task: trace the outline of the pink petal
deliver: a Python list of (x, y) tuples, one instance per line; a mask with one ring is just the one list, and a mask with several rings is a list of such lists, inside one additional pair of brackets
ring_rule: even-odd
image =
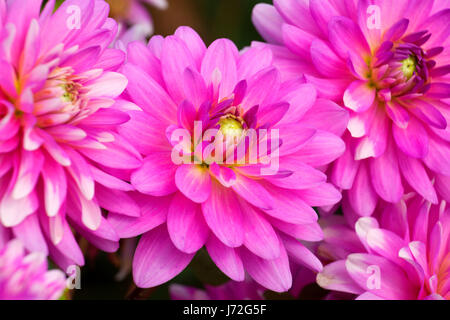
[(194, 253), (204, 245), (209, 235), (209, 229), (204, 220), (200, 205), (193, 202), (185, 197), (180, 193), (177, 193), (172, 200), (168, 213), (167, 220), (167, 226), (170, 237), (176, 247), (180, 250), (186, 253)]
[(243, 260), (245, 268), (251, 277), (260, 284), (270, 290), (277, 292), (284, 292), (290, 289), (292, 285), (292, 277), (289, 265), (289, 260), (285, 249), (282, 245), (280, 255), (277, 259), (267, 260), (263, 259), (255, 255), (244, 248), (240, 250)]
[(223, 272), (233, 280), (236, 281), (243, 281), (245, 277), (244, 267), (242, 260), (240, 256), (236, 251), (238, 249), (231, 248), (225, 245), (218, 239), (213, 235), (211, 235), (206, 243), (206, 247), (209, 254), (211, 258), (218, 267)]
[(194, 202), (201, 203), (207, 200), (210, 195), (211, 191), (211, 178), (208, 170), (202, 167), (195, 165), (180, 165), (176, 171), (175, 178), (175, 182), (179, 190), (187, 197)]
[(135, 282), (138, 287), (145, 288), (154, 287), (164, 283), (170, 280), (182, 271), (190, 262), (195, 254), (187, 254), (180, 251), (174, 246), (164, 226), (162, 226), (144, 234), (140, 240), (136, 250), (133, 262), (133, 277)]
[(143, 193), (155, 196), (163, 196), (168, 195), (176, 191), (177, 189), (175, 182), (175, 174), (177, 167), (172, 162), (170, 158), (170, 154), (165, 152), (163, 153), (153, 153), (147, 156), (144, 160), (142, 167), (135, 171), (131, 176), (131, 182), (137, 190)]
[(244, 238), (244, 229), (242, 212), (235, 194), (233, 190), (223, 187), (214, 181), (212, 185), (211, 195), (206, 201), (202, 203), (202, 210), (206, 221), (208, 225), (217, 237), (226, 245), (230, 247), (238, 247), (243, 244)]
[(343, 98), (345, 106), (352, 110), (356, 112), (363, 112), (369, 109), (372, 105), (375, 99), (376, 89), (369, 86), (368, 82), (359, 80), (352, 82), (345, 92)]

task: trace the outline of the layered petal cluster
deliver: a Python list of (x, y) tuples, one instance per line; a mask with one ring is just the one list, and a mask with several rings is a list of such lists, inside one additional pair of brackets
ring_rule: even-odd
[(61, 297), (66, 285), (66, 279), (64, 273), (58, 270), (54, 270), (48, 271), (46, 256), (42, 253), (34, 253), (26, 254), (24, 246), (19, 240), (11, 240), (4, 246), (0, 246), (0, 300), (54, 300)]
[(376, 208), (375, 217), (361, 217), (356, 223), (354, 229), (349, 227), (336, 216), (329, 221), (324, 229), (324, 241), (319, 248), (320, 255), (332, 263), (326, 265), (323, 270), (317, 277), (318, 284), (327, 289), (355, 294), (360, 299), (412, 300), (421, 299), (450, 299), (450, 208), (444, 200), (438, 205), (433, 205), (418, 195), (408, 194), (397, 204), (384, 203)]
[[(345, 146), (339, 137), (346, 128), (348, 117), (347, 112), (331, 101), (316, 98), (316, 90), (301, 77), (288, 81), (282, 81), (279, 72), (272, 64), (272, 52), (267, 48), (250, 48), (241, 54), (230, 40), (218, 39), (207, 48), (196, 32), (186, 27), (180, 27), (173, 36), (152, 38), (147, 46), (135, 41), (128, 46), (128, 62), (122, 70), (129, 80), (125, 96), (138, 106), (129, 111), (131, 120), (121, 127), (120, 133), (133, 143), (144, 157), (143, 166), (131, 174), (131, 183), (140, 193), (137, 197), (142, 205), (142, 217), (132, 218), (111, 214), (108, 219), (115, 227), (120, 236), (126, 238), (143, 234), (134, 256), (133, 271), (136, 284), (141, 287), (153, 287), (170, 280), (187, 266), (196, 252), (204, 246), (217, 266), (233, 280), (244, 281), (245, 271), (261, 285), (275, 291), (287, 291), (291, 286), (292, 279), (288, 257), (317, 271), (321, 269), (320, 261), (298, 240), (319, 241), (322, 235), (313, 206), (333, 205), (342, 198), (338, 191), (326, 181), (326, 176), (319, 170), (341, 155)], [(256, 140), (249, 139), (251, 132), (256, 132)]]
[[(128, 199), (125, 192), (134, 188), (118, 178), (126, 178), (126, 171), (139, 167), (141, 163), (141, 155), (117, 133), (117, 127), (129, 119), (128, 115), (119, 110), (120, 101), (116, 99), (127, 86), (127, 79), (121, 74), (116, 72), (123, 62), (125, 53), (108, 47), (118, 31), (116, 23), (108, 17), (109, 7), (103, 0), (67, 0), (54, 12), (55, 1), (49, 1), (41, 11), (41, 1), (32, 0), (14, 1), (0, 1), (0, 222), (22, 241), (27, 250), (51, 254), (56, 263), (63, 267), (74, 264), (82, 265), (85, 260), (73, 234), (72, 228), (102, 250), (111, 251), (117, 250), (119, 237), (105, 219), (100, 208), (112, 210), (115, 204), (111, 199)], [(141, 209), (134, 203), (134, 210), (127, 209), (125, 214), (139, 216)]]
[(265, 45), (273, 50), (275, 63), (281, 69), (283, 79), (290, 79), (304, 73), (307, 82), (316, 85), (320, 97), (332, 99), (350, 111), (350, 120), (344, 138), (347, 148), (343, 156), (335, 162), (330, 172), (332, 182), (344, 191), (343, 198), (361, 217), (371, 215), (380, 200), (397, 203), (403, 195), (413, 190), (435, 205), (439, 196), (450, 201), (450, 126), (450, 105), (450, 73), (450, 5), (448, 1), (428, 0), (308, 0), (304, 1), (286, 0), (274, 0), (274, 6), (262, 4), (255, 7), (253, 15), (254, 24), (269, 44)]
[(154, 28), (152, 18), (145, 5), (147, 4), (162, 10), (168, 9), (168, 0), (105, 0), (110, 6), (110, 16), (118, 21), (119, 25), (118, 39), (125, 45), (132, 41), (143, 40), (153, 34)]

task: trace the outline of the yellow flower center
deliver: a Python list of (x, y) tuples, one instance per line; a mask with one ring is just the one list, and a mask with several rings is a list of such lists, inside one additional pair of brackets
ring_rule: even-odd
[(402, 71), (404, 75), (407, 79), (410, 79), (413, 75), (416, 70), (416, 61), (415, 57), (411, 56), (408, 57), (408, 58), (402, 61)]
[(225, 137), (235, 138), (239, 138), (241, 137), (243, 132), (243, 128), (242, 124), (238, 120), (233, 117), (226, 117), (228, 118), (224, 118), (219, 121), (220, 126), (220, 130), (224, 136)]

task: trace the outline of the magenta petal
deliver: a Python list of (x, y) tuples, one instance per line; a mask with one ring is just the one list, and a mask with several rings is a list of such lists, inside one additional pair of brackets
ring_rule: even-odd
[(170, 237), (174, 245), (180, 250), (186, 253), (194, 253), (204, 245), (209, 235), (209, 229), (204, 220), (200, 205), (197, 204), (188, 199), (180, 193), (177, 193), (172, 200), (168, 213), (167, 220), (167, 226)]
[(253, 253), (264, 259), (274, 259), (280, 256), (280, 244), (277, 235), (269, 222), (264, 218), (263, 213), (256, 210), (251, 206), (242, 201), (241, 202), (242, 209), (245, 213), (244, 220), (244, 226), (245, 234), (244, 245)]
[(281, 28), (283, 21), (277, 11), (273, 6), (266, 4), (257, 4), (253, 10), (252, 16), (252, 20), (256, 28), (259, 32), (268, 42), (282, 44), (281, 33)]
[(372, 184), (378, 195), (386, 201), (396, 203), (400, 200), (403, 195), (404, 191), (395, 151), (392, 145), (394, 143), (389, 141), (388, 149), (379, 158), (370, 158), (370, 175), (372, 179)]
[(217, 237), (226, 245), (230, 247), (238, 247), (243, 244), (244, 238), (243, 216), (236, 196), (234, 191), (228, 188), (223, 187), (214, 181), (212, 185), (211, 195), (206, 201), (202, 203), (202, 208), (205, 219), (208, 225)]
[(140, 240), (136, 250), (133, 262), (133, 277), (137, 286), (143, 288), (155, 287), (168, 281), (180, 273), (190, 262), (195, 254), (187, 254), (179, 251), (173, 244), (165, 227), (165, 225), (144, 234)]
[[(411, 283), (406, 276), (403, 270), (399, 266), (380, 256), (365, 254), (351, 254), (346, 261), (346, 268), (353, 280), (368, 291), (372, 291), (376, 294), (386, 299), (410, 299), (414, 298), (415, 290)], [(368, 288), (368, 284), (372, 284), (369, 278), (373, 276), (373, 272), (366, 272), (370, 266), (378, 268), (380, 277), (380, 289), (372, 288), (374, 289)]]
[(357, 284), (353, 281), (347, 272), (344, 259), (339, 261), (333, 262), (329, 264), (324, 267), (322, 272), (317, 275), (317, 283), (322, 287), (326, 289), (357, 294), (362, 293), (363, 289)]
[(108, 216), (108, 221), (114, 228), (118, 235), (122, 238), (130, 238), (138, 236), (166, 222), (169, 207), (172, 200), (172, 196), (166, 197), (153, 197), (141, 195), (134, 197), (141, 208), (141, 217), (131, 217), (111, 212)]
[(144, 160), (142, 167), (132, 173), (131, 182), (136, 189), (143, 193), (155, 196), (163, 196), (168, 195), (176, 191), (177, 189), (174, 178), (177, 167), (176, 165), (172, 163), (169, 153), (154, 153), (147, 156)]
[(378, 201), (378, 196), (372, 186), (367, 166), (365, 163), (361, 164), (359, 170), (352, 187), (348, 193), (348, 199), (352, 207), (359, 215), (364, 216), (368, 216), (372, 214), (375, 208)]
[(285, 235), (281, 235), (282, 240), (283, 238), (283, 243), (288, 253), (290, 258), (297, 263), (306, 267), (316, 272), (321, 272), (323, 268), (322, 264), (318, 258), (307, 248), (299, 241), (291, 237)]
[(375, 100), (375, 96), (376, 92), (375, 88), (371, 88), (366, 81), (362, 81), (358, 80), (351, 83), (345, 92), (343, 97), (345, 106), (356, 112), (363, 112), (370, 108)]
[(429, 201), (433, 203), (437, 203), (438, 201), (436, 193), (432, 183), (422, 163), (418, 160), (407, 156), (401, 152), (398, 152), (397, 154), (399, 161), (400, 168), (402, 175), (413, 189), (417, 191), (421, 195)]
[(237, 252), (237, 249), (229, 247), (222, 243), (218, 238), (211, 234), (206, 244), (207, 250), (211, 258), (218, 267), (223, 272), (233, 280), (236, 281), (243, 281), (245, 276), (244, 268), (242, 260), (240, 256)]
[(284, 292), (290, 289), (292, 285), (292, 277), (289, 265), (289, 260), (284, 245), (281, 249), (280, 257), (270, 260), (263, 259), (255, 255), (244, 248), (240, 250), (243, 260), (245, 268), (252, 278), (260, 284), (270, 290), (277, 292)]
[(215, 75), (218, 70), (220, 78), (219, 98), (221, 99), (227, 97), (232, 93), (237, 82), (237, 66), (236, 64), (238, 56), (238, 51), (235, 45), (231, 41), (224, 39), (218, 39), (209, 46), (203, 60), (201, 68), (201, 74), (206, 81), (208, 86), (213, 83)]
[(427, 155), (428, 151), (428, 141), (429, 139), (428, 134), (425, 129), (418, 121), (414, 119), (410, 119), (409, 123), (407, 128), (402, 129), (394, 125), (393, 128), (393, 135), (399, 149), (409, 156), (416, 158), (423, 158)]
[(211, 178), (208, 170), (202, 167), (194, 165), (180, 165), (176, 171), (175, 178), (175, 182), (178, 188), (183, 194), (194, 202), (201, 203), (207, 200), (211, 192)]

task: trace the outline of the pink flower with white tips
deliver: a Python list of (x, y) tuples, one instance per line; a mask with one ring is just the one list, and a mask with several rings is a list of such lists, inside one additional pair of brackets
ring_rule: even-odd
[(324, 227), (324, 241), (319, 247), (318, 254), (332, 263), (326, 265), (323, 270), (317, 277), (318, 284), (327, 289), (355, 294), (361, 299), (415, 300), (420, 299), (450, 299), (450, 208), (444, 200), (438, 205), (433, 205), (418, 195), (408, 194), (397, 204), (384, 203), (377, 208), (373, 217), (362, 217), (356, 222), (354, 230), (333, 217), (329, 218), (335, 220)]
[(436, 205), (438, 196), (450, 201), (450, 108), (449, 104), (450, 92), (449, 74), (450, 70), (450, 39), (449, 34), (450, 2), (438, 0), (304, 0), (274, 0), (274, 6), (259, 4), (254, 9), (253, 20), (256, 27), (270, 44), (256, 44), (270, 47), (275, 55), (274, 64), (279, 67), (285, 80), (304, 74), (308, 82), (315, 85), (321, 97), (328, 98), (346, 107), (350, 113), (348, 129), (344, 137), (348, 150), (334, 164), (330, 172), (330, 180), (343, 191), (343, 198), (361, 217), (370, 215), (380, 200), (396, 203), (407, 193), (413, 190)]
[[(340, 193), (326, 181), (326, 176), (319, 170), (342, 154), (344, 146), (339, 137), (346, 128), (347, 112), (329, 100), (316, 99), (316, 89), (301, 78), (288, 82), (281, 81), (278, 70), (272, 66), (272, 55), (269, 49), (250, 49), (241, 54), (232, 42), (226, 39), (218, 39), (207, 48), (196, 32), (186, 27), (180, 27), (173, 36), (151, 38), (148, 47), (138, 42), (130, 43), (128, 50), (128, 61), (123, 70), (130, 82), (125, 95), (142, 109), (130, 111), (131, 120), (120, 129), (121, 133), (131, 141), (144, 157), (144, 165), (132, 174), (131, 181), (138, 191), (143, 215), (139, 218), (130, 218), (112, 214), (107, 220), (115, 226), (120, 237), (128, 238), (143, 234), (138, 244), (133, 263), (134, 280), (139, 287), (153, 287), (170, 280), (185, 268), (198, 250), (205, 246), (214, 263), (233, 280), (244, 281), (245, 271), (261, 285), (275, 291), (286, 291), (291, 287), (292, 277), (288, 257), (317, 271), (321, 269), (321, 263), (298, 239), (316, 242), (322, 238), (313, 206), (332, 205), (340, 201)], [(257, 131), (260, 144), (247, 139), (248, 133)], [(179, 133), (188, 138), (179, 141)]]
[(37, 252), (26, 254), (24, 247), (19, 240), (11, 240), (2, 247), (0, 243), (0, 300), (54, 300), (60, 298), (66, 286), (66, 279), (64, 273), (58, 270), (54, 270), (48, 271), (46, 256), (42, 253)]
[(115, 251), (118, 246), (118, 236), (103, 216), (100, 207), (110, 210), (117, 209), (111, 198), (122, 200), (124, 214), (139, 216), (140, 210), (131, 198), (124, 193), (134, 188), (117, 177), (126, 178), (126, 170), (141, 166), (141, 156), (117, 132), (117, 127), (130, 119), (127, 114), (119, 111), (120, 103), (117, 98), (127, 86), (127, 79), (117, 71), (124, 59), (124, 52), (107, 48), (115, 37), (117, 26), (113, 20), (108, 18), (108, 4), (99, 0), (67, 0), (54, 12), (55, 1), (48, 1), (41, 13), (41, 1), (32, 0), (14, 1), (0, 0), (0, 141), (0, 222), (22, 241), (27, 250), (48, 253), (61, 266), (84, 263), (83, 255), (72, 232), (73, 228), (96, 246), (107, 251)]

